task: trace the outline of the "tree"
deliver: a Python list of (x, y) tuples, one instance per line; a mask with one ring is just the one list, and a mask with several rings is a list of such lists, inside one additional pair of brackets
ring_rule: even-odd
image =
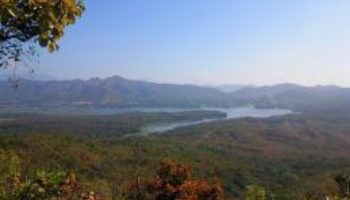
[(66, 173), (62, 172), (52, 172), (40, 171), (31, 179), (23, 180), (18, 176), (13, 176), (7, 179), (7, 186), (3, 188), (0, 194), (0, 200), (45, 200), (53, 199), (58, 200), (105, 200), (101, 197), (92, 191), (88, 192), (83, 192), (76, 178), (74, 173), (70, 172)]
[(244, 198), (246, 200), (266, 200), (266, 192), (264, 188), (256, 185), (249, 185), (245, 187)]
[(348, 198), (350, 197), (350, 175), (348, 174), (338, 174), (334, 179), (335, 181), (338, 185), (339, 189), (339, 193), (341, 197)]
[(0, 0), (0, 67), (7, 68), (13, 63), (16, 63), (37, 55), (35, 50), (38, 43), (42, 47), (47, 48), (50, 53), (58, 49), (58, 40), (63, 37), (66, 26), (74, 24), (77, 18), (81, 16), (85, 8), (84, 7), (82, 0)]
[(177, 164), (170, 160), (166, 159), (160, 162), (160, 166), (156, 173), (156, 178), (148, 180), (142, 182), (138, 179), (136, 183), (132, 184), (127, 194), (126, 195), (128, 200), (218, 200), (222, 199), (223, 191), (220, 184), (216, 182), (212, 183), (199, 179), (191, 179), (191, 170), (189, 166), (181, 164)]

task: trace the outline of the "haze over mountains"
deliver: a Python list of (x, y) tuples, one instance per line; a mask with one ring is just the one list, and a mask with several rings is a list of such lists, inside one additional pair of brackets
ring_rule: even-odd
[(251, 85), (232, 84), (225, 84), (223, 85), (213, 86), (213, 87), (218, 89), (223, 92), (230, 93), (234, 92), (247, 87), (255, 87)]
[(37, 81), (25, 80), (21, 82), (18, 88), (14, 88), (6, 81), (0, 81), (0, 101), (3, 106), (11, 105), (32, 106), (92, 106), (147, 107), (192, 107), (207, 106), (224, 107), (253, 105), (259, 107), (276, 107), (287, 108), (298, 111), (313, 110), (341, 109), (347, 106), (350, 101), (350, 89), (333, 86), (327, 86), (305, 87), (299, 85), (289, 84), (281, 84), (273, 86), (257, 87), (246, 87), (242, 86), (233, 90), (224, 92), (222, 89), (192, 85), (161, 84), (149, 82), (130, 80), (117, 76), (104, 79), (97, 78), (86, 80), (46, 81)]

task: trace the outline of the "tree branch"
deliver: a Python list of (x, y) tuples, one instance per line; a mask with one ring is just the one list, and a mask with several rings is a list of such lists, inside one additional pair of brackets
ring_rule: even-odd
[(14, 35), (4, 36), (5, 35), (0, 35), (0, 42), (4, 42), (9, 40), (12, 39), (17, 38), (17, 36), (15, 33)]

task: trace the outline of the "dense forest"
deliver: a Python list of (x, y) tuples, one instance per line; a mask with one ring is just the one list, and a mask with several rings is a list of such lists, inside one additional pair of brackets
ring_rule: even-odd
[[(186, 181), (194, 181), (194, 188), (185, 190), (198, 197), (183, 197), (174, 189), (179, 196), (158, 199), (211, 199), (199, 197), (203, 195), (217, 195), (214, 199), (322, 199), (328, 196), (348, 196), (343, 186), (347, 184), (346, 173), (350, 170), (349, 143), (348, 133), (350, 128), (346, 115), (336, 116), (321, 114), (298, 114), (262, 119), (247, 118), (221, 121), (188, 127), (179, 128), (166, 133), (146, 135), (140, 134), (137, 128), (144, 124), (165, 120), (172, 121), (195, 118), (200, 119), (200, 113), (184, 112), (182, 113), (134, 113), (115, 115), (79, 115), (71, 116), (32, 114), (3, 114), (0, 125), (1, 135), (0, 142), (2, 165), (2, 181), (3, 195), (15, 194), (28, 195), (22, 190), (37, 193), (38, 187), (44, 187), (45, 195), (55, 195), (60, 194), (58, 185), (74, 174), (77, 189), (69, 195), (86, 194), (92, 191), (96, 198), (115, 199), (130, 199), (132, 195), (151, 194), (147, 197), (138, 197), (133, 199), (157, 199), (153, 196), (164, 189), (145, 186), (158, 181), (153, 179), (167, 163), (174, 168), (184, 166), (188, 169)], [(16, 177), (18, 188), (9, 188), (10, 175)], [(223, 115), (216, 112), (203, 112), (202, 117)], [(36, 186), (33, 190), (32, 182), (36, 183), (45, 180), (50, 185)], [(175, 186), (179, 188), (182, 183)]]

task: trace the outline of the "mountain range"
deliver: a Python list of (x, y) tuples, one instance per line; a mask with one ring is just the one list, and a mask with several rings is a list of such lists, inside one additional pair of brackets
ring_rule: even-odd
[(114, 76), (109, 78), (103, 79), (95, 78), (87, 80), (48, 81), (38, 81), (24, 80), (19, 83), (18, 87), (14, 88), (6, 81), (0, 82), (0, 102), (4, 105), (9, 103), (23, 105), (39, 106), (58, 105), (77, 105), (75, 106), (91, 105), (102, 106), (100, 105), (119, 106), (174, 106), (172, 107), (208, 105), (214, 102), (224, 100), (226, 95), (222, 92), (216, 89), (207, 87), (201, 87), (193, 85), (160, 84), (142, 81), (128, 80), (118, 76)]
[(322, 86), (308, 87), (292, 84), (281, 84), (272, 86), (256, 87), (242, 87), (235, 89), (231, 92), (224, 92), (219, 88), (190, 85), (162, 84), (142, 81), (130, 80), (118, 76), (114, 76), (106, 79), (95, 78), (87, 80), (42, 81), (22, 80), (16, 88), (12, 87), (11, 83), (7, 81), (0, 81), (0, 102), (3, 107), (10, 105), (33, 106), (106, 106), (129, 107), (194, 107), (205, 106), (228, 107), (235, 106), (254, 105), (258, 107), (277, 107), (286, 108), (298, 111), (313, 110), (342, 109), (350, 106), (350, 89), (333, 86)]

